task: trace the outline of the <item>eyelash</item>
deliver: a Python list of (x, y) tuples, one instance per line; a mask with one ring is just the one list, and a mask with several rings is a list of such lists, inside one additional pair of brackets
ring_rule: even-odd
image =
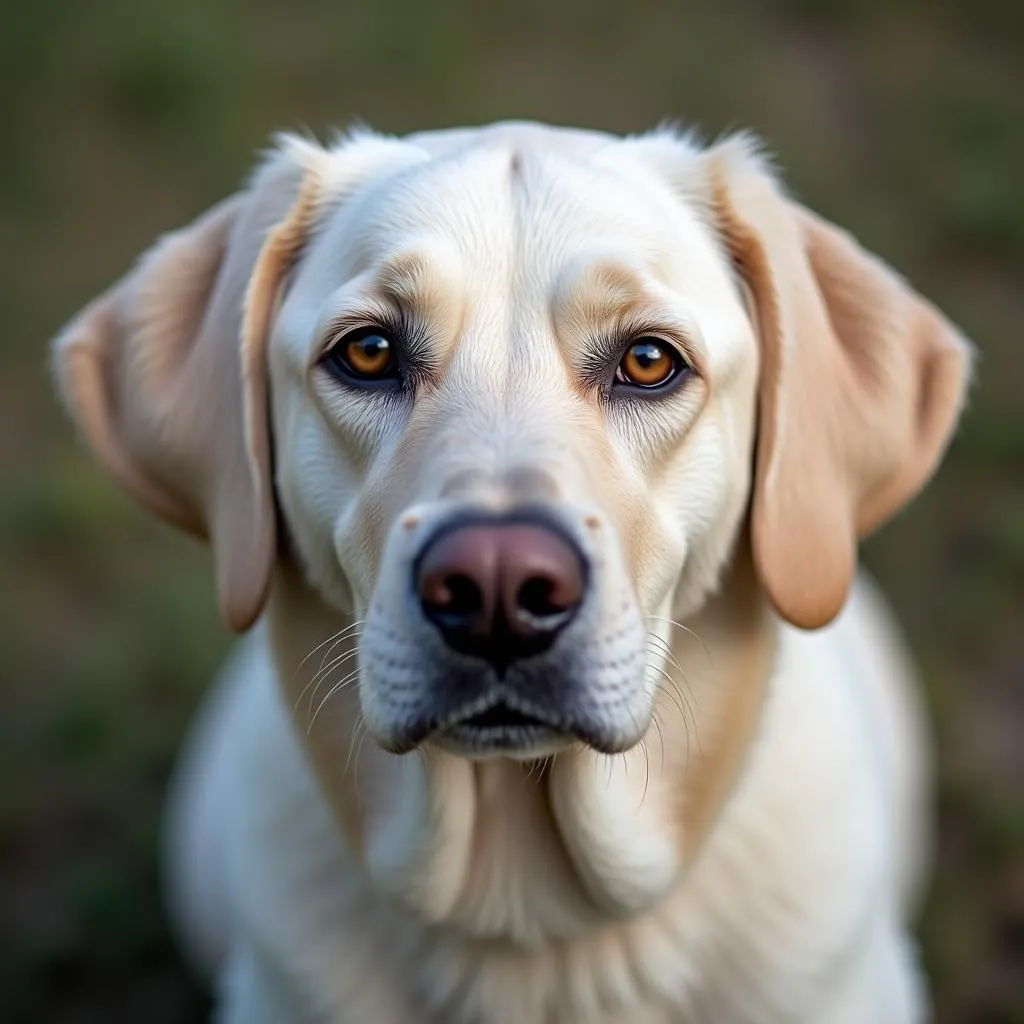
[(360, 313), (342, 317), (333, 322), (327, 335), (330, 340), (322, 347), (316, 363), (322, 365), (337, 344), (342, 343), (347, 336), (362, 330), (377, 329), (394, 341), (399, 371), (400, 387), (393, 390), (391, 394), (401, 394), (414, 390), (419, 383), (430, 378), (432, 371), (426, 334), (402, 311), (397, 312), (390, 307), (380, 306)]
[(358, 331), (376, 328), (399, 341), (404, 342), (407, 325), (404, 318), (389, 308), (381, 307), (343, 316), (332, 322), (326, 336), (328, 340), (322, 347), (318, 360), (325, 358), (337, 344), (350, 334)]
[[(583, 383), (588, 390), (599, 390), (605, 399), (610, 399), (614, 386), (617, 369), (630, 347), (642, 338), (652, 338), (662, 341), (678, 353), (685, 367), (681, 375), (697, 375), (695, 364), (685, 349), (670, 340), (663, 328), (651, 323), (640, 321), (621, 330), (594, 338), (593, 344), (594, 351), (588, 355), (580, 370)], [(658, 392), (653, 390), (644, 400), (656, 397)], [(623, 397), (633, 394), (632, 389), (625, 388)]]

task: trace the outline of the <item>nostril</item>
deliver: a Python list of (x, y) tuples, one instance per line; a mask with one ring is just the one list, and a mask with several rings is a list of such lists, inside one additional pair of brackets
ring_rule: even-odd
[(494, 530), (482, 524), (455, 528), (444, 532), (428, 544), (415, 569), (415, 586), (423, 612), (445, 635), (450, 645), (486, 634), (491, 628), (494, 612), (498, 565), (498, 546)]
[(451, 627), (466, 626), (484, 610), (484, 596), (478, 584), (468, 576), (461, 574), (450, 574), (437, 582), (431, 592), (424, 595), (424, 602), (438, 620)]
[(538, 576), (527, 580), (520, 586), (515, 598), (517, 610), (524, 612), (533, 619), (542, 620), (563, 614), (572, 606), (573, 602), (568, 602), (560, 599), (558, 583), (552, 579)]

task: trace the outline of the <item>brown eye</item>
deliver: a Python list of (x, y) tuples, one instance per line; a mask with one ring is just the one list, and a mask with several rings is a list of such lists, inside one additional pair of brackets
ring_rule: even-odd
[(390, 371), (393, 361), (393, 354), (390, 340), (379, 334), (372, 334), (345, 343), (345, 360), (354, 372), (359, 376), (377, 378)]
[(656, 338), (640, 338), (632, 343), (624, 355), (616, 371), (615, 382), (641, 389), (659, 389), (674, 380), (687, 365), (673, 345)]
[(326, 368), (345, 382), (356, 385), (398, 381), (398, 370), (395, 345), (389, 336), (379, 328), (363, 328), (339, 339), (321, 360)]

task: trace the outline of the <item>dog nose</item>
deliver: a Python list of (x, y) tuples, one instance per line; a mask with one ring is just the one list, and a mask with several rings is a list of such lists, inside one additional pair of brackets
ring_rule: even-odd
[(512, 661), (544, 652), (574, 616), (584, 596), (586, 571), (582, 556), (573, 542), (554, 528), (531, 522), (471, 522), (442, 532), (427, 544), (416, 567), (416, 590), (425, 615), (438, 627), (450, 648), (484, 658), (501, 672)]

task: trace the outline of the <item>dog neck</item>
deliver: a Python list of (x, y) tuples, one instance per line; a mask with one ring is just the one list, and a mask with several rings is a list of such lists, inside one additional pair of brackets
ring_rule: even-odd
[(378, 888), (422, 918), (473, 937), (526, 946), (585, 935), (615, 919), (631, 918), (658, 905), (685, 876), (740, 775), (766, 695), (775, 648), (776, 623), (758, 586), (745, 544), (734, 559), (720, 592), (692, 619), (675, 630), (650, 729), (641, 743), (623, 755), (605, 756), (578, 745), (538, 764), (499, 759), (472, 762), (431, 747), (401, 757), (387, 754), (366, 737), (359, 707), (355, 652), (356, 625), (328, 607), (288, 564), (278, 570), (268, 611), (272, 649), (282, 690), (321, 786), (350, 849)]

